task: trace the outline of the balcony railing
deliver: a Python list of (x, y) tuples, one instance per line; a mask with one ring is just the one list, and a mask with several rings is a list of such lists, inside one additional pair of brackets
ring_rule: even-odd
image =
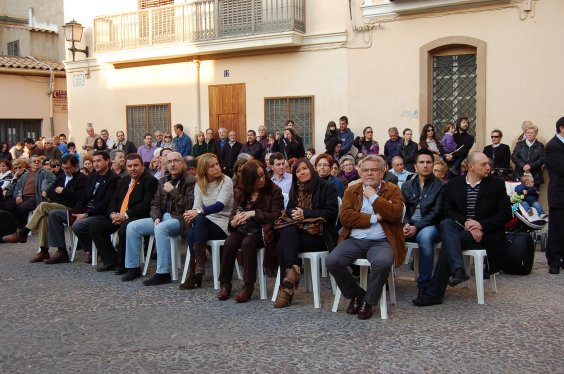
[(305, 33), (305, 0), (196, 0), (183, 4), (153, 8), (127, 13), (95, 17), (94, 22), (95, 49), (98, 53), (124, 50), (128, 50), (172, 43), (200, 42), (242, 36), (293, 31)]

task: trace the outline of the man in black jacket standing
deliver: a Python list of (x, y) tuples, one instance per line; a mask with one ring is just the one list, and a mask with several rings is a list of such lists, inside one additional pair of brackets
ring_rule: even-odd
[(118, 131), (116, 134), (117, 138), (117, 142), (113, 145), (112, 149), (116, 149), (121, 150), (125, 153), (126, 156), (131, 153), (136, 153), (137, 149), (135, 145), (130, 141), (125, 139), (125, 135), (123, 131)]
[[(97, 267), (98, 271), (115, 271), (117, 275), (123, 275), (126, 271), (124, 267), (126, 236), (126, 231), (128, 223), (137, 219), (149, 217), (150, 203), (155, 195), (158, 185), (158, 180), (145, 170), (141, 157), (136, 152), (126, 156), (126, 168), (129, 176), (120, 179), (117, 184), (116, 191), (109, 205), (106, 215), (95, 219), (90, 226), (90, 235), (105, 266)], [(111, 240), (111, 234), (118, 230), (118, 238), (119, 242), (118, 253), (114, 250)]]
[(434, 260), (434, 244), (440, 240), (440, 233), (437, 227), (442, 217), (446, 185), (433, 175), (434, 159), (433, 153), (427, 149), (419, 150), (415, 159), (415, 168), (418, 175), (403, 183), (401, 188), (406, 210), (403, 229), (406, 241), (418, 243), (419, 266), (419, 274), (417, 280), (418, 293), (419, 297), (427, 286), (432, 276)]
[(480, 152), (472, 152), (467, 156), (468, 170), (467, 175), (455, 177), (447, 184), (445, 202), (445, 218), (440, 224), (442, 247), (436, 267), (428, 287), (412, 302), (418, 306), (428, 306), (442, 303), (442, 299), (446, 290), (447, 285), (455, 286), (469, 279), (465, 271), (462, 251), (469, 249), (486, 248), (490, 273), (497, 273), (502, 269), (507, 250), (507, 245), (504, 225), (512, 216), (509, 198), (506, 193), (504, 180), (494, 177), (488, 177), (491, 170), (487, 156)]
[(564, 117), (561, 117), (556, 123), (556, 134), (547, 144), (545, 148), (545, 161), (547, 168), (549, 177), (548, 188), (548, 201), (550, 217), (548, 224), (548, 239), (546, 249), (546, 255), (550, 274), (559, 274), (561, 267), (564, 267), (564, 163), (562, 162), (564, 159)]
[(243, 146), (240, 142), (237, 141), (236, 135), (236, 131), (229, 131), (228, 142), (224, 145), (219, 158), (223, 173), (232, 178), (233, 172), (233, 167), (241, 150)]

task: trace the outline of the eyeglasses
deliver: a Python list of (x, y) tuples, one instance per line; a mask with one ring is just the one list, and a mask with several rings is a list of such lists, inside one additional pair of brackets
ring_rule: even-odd
[(23, 167), (21, 166), (14, 166), (13, 169), (16, 170), (23, 169)]
[(498, 135), (491, 135), (492, 140), (494, 138), (500, 138), (500, 136)]
[(364, 173), (376, 173), (381, 171), (384, 169), (374, 168), (368, 168), (364, 169), (364, 168), (360, 170)]
[(373, 131), (371, 130), (367, 131), (364, 133), (373, 133)]
[(39, 159), (36, 159), (31, 162), (33, 163), (41, 163), (43, 162)]
[(261, 174), (263, 175), (258, 175), (258, 179), (264, 179), (265, 178), (265, 174)]
[(183, 161), (180, 159), (170, 159), (172, 160), (167, 160), (166, 163), (169, 164), (177, 163), (181, 163)]
[(51, 164), (50, 166), (53, 168), (59, 168), (62, 166), (59, 164)]
[(169, 139), (173, 137), (171, 136), (164, 136), (164, 138), (169, 138)]

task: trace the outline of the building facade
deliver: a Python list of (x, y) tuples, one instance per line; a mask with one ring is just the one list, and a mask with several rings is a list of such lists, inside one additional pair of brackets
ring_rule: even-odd
[(564, 60), (564, 49), (560, 48), (564, 27), (559, 20), (564, 11), (564, 2), (557, 0), (355, 0), (347, 1), (281, 0), (208, 0), (190, 1), (125, 0), (117, 2), (65, 1), (65, 21), (74, 18), (86, 27), (80, 46), (88, 45), (94, 53), (88, 59), (77, 53), (77, 62), (65, 61), (69, 99), (69, 131), (82, 138), (86, 123), (93, 123), (96, 130), (107, 127), (111, 132), (125, 130), (129, 139), (139, 142), (145, 131), (170, 129), (175, 123), (182, 123), (191, 137), (200, 129), (224, 127), (238, 131), (240, 140), (245, 140), (244, 131), (265, 124), (269, 133), (282, 129), (285, 119), (294, 119), (307, 144), (324, 151), (323, 136), (328, 122), (347, 114), (354, 134), (359, 135), (365, 126), (372, 126), (380, 144), (387, 140), (388, 127), (412, 128), (416, 139), (425, 122), (440, 126), (461, 116), (470, 117), (477, 150), (488, 144), (490, 131), (496, 128), (504, 131), (504, 142), (509, 143), (520, 134), (522, 120), (532, 120), (546, 139), (552, 136), (556, 119), (562, 115), (558, 101), (564, 92), (560, 82), (564, 73), (560, 66)]

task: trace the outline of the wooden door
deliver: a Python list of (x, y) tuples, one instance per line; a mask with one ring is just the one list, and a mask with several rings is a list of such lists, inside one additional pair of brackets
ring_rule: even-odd
[(226, 128), (228, 132), (233, 130), (237, 132), (237, 139), (242, 143), (246, 142), (246, 104), (245, 83), (240, 84), (218, 85), (209, 85), (209, 114), (210, 126), (217, 135), (217, 129), (221, 127)]

